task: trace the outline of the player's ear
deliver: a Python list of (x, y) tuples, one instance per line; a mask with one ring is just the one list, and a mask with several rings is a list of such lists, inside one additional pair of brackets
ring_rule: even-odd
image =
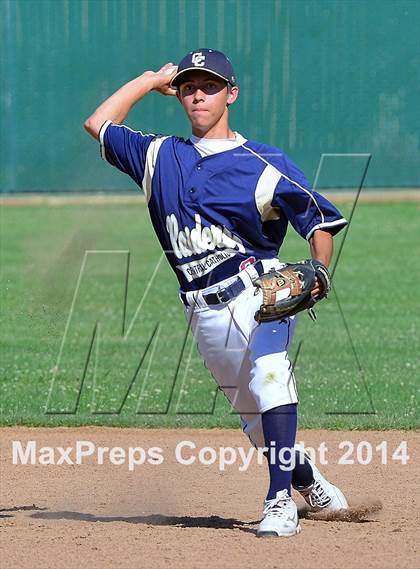
[(228, 92), (227, 105), (230, 105), (235, 102), (238, 97), (239, 93), (239, 87), (235, 86), (228, 86)]

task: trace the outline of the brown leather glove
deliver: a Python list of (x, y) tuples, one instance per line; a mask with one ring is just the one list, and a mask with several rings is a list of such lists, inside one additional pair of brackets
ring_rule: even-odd
[[(327, 267), (315, 259), (311, 259), (294, 264), (288, 264), (280, 269), (274, 269), (260, 276), (254, 283), (257, 290), (263, 290), (263, 302), (255, 315), (255, 320), (259, 323), (284, 319), (306, 309), (310, 310), (316, 302), (327, 296), (331, 288), (331, 280)], [(316, 283), (317, 278), (320, 289), (316, 299), (312, 297), (311, 292)]]

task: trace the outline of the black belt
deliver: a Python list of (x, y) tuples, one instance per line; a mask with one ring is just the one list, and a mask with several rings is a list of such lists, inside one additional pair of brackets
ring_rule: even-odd
[[(213, 293), (203, 294), (203, 300), (209, 305), (225, 303), (239, 295), (246, 287), (242, 280), (238, 277), (233, 283)], [(264, 272), (262, 261), (258, 261), (252, 265), (256, 270), (260, 277)], [(190, 306), (187, 300), (187, 294), (181, 290), (180, 295), (181, 299), (186, 306)]]

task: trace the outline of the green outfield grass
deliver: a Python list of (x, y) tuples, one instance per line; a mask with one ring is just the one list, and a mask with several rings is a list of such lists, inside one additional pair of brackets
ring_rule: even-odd
[[(239, 423), (201, 362), (185, 323), (182, 307), (177, 297), (177, 281), (162, 256), (144, 205), (4, 207), (1, 219), (1, 379), (0, 422), (4, 425), (68, 425), (99, 424), (129, 426), (235, 426)], [(418, 330), (419, 234), (418, 209), (414, 203), (395, 203), (358, 206), (334, 277), (335, 293), (319, 306), (317, 324), (302, 313), (293, 348), (293, 358), (299, 349), (296, 370), (300, 396), (300, 428), (416, 428), (419, 424), (416, 406), (418, 391)], [(307, 257), (307, 244), (290, 229), (281, 259), (292, 261)], [(86, 255), (83, 276), (79, 277), (86, 250), (102, 251)], [(64, 343), (58, 368), (57, 363), (64, 336)], [(126, 251), (131, 252), (128, 272)], [(345, 206), (342, 210), (348, 216), (351, 207)], [(124, 403), (125, 393), (132, 382), (132, 387)], [(145, 295), (152, 274), (152, 285)], [(336, 238), (336, 251), (341, 237)]]

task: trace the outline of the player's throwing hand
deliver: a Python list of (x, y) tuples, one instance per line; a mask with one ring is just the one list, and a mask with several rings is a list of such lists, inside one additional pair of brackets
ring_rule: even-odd
[(164, 65), (160, 70), (156, 72), (152, 72), (154, 77), (154, 85), (153, 90), (154, 90), (166, 96), (176, 96), (176, 89), (171, 88), (170, 84), (173, 78), (177, 72), (177, 66), (170, 62)]

